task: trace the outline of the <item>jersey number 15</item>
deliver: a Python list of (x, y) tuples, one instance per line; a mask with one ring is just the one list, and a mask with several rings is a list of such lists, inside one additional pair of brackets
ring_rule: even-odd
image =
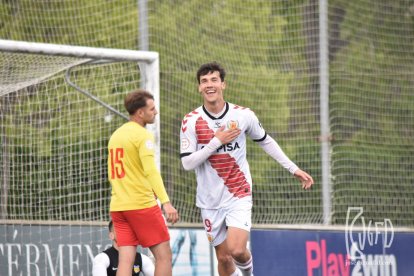
[(125, 172), (122, 159), (124, 156), (124, 149), (122, 148), (116, 148), (114, 149), (110, 149), (110, 155), (111, 175), (111, 179), (119, 178), (123, 178), (125, 176)]

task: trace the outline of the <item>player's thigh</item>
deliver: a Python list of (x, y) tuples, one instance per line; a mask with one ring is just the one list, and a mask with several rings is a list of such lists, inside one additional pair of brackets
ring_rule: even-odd
[(131, 226), (128, 222), (128, 220), (123, 211), (117, 211), (115, 212), (111, 212), (111, 215), (114, 227), (114, 231), (116, 234), (116, 239), (119, 246), (135, 246), (139, 243), (134, 232), (134, 231)]
[(225, 212), (220, 209), (216, 210), (210, 209), (201, 209), (201, 214), (203, 221), (204, 226), (208, 239), (212, 246), (216, 247), (222, 243), (226, 238)]
[(137, 239), (138, 243), (144, 247), (150, 247), (157, 244), (170, 240), (168, 229), (164, 218), (162, 214), (161, 210), (158, 205), (149, 208), (137, 210), (123, 211), (125, 217), (126, 215), (129, 224), (133, 230), (134, 234)]
[(132, 210), (115, 212), (111, 212), (112, 219), (114, 222), (114, 226), (117, 237), (118, 246), (137, 245), (141, 245), (144, 247), (148, 247), (170, 240), (169, 232), (160, 208), (156, 204), (155, 206), (148, 208), (136, 210)]
[(251, 210), (252, 208), (250, 204), (242, 203), (237, 203), (227, 208), (226, 212), (225, 221), (227, 227), (233, 227), (245, 230), (250, 233), (251, 225)]
[(227, 244), (231, 252), (242, 253), (246, 248), (249, 237), (251, 226), (251, 206), (244, 204), (240, 204), (230, 208), (227, 213), (226, 220), (226, 225), (228, 226), (227, 235)]

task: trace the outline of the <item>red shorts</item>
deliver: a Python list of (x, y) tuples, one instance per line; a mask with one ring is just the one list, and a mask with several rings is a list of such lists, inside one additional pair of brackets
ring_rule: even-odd
[(156, 206), (144, 209), (137, 210), (119, 211), (111, 212), (111, 215), (116, 235), (116, 240), (119, 246), (133, 246), (140, 245), (143, 247), (150, 247), (170, 240), (170, 237), (166, 223), (160, 208), (157, 204)]

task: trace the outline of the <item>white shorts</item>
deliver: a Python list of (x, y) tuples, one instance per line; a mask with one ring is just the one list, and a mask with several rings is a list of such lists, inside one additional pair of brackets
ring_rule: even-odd
[(221, 244), (227, 237), (227, 227), (233, 227), (245, 230), (250, 232), (251, 226), (251, 211), (252, 207), (251, 203), (245, 203), (241, 204), (240, 204), (219, 209), (201, 209), (201, 214), (207, 237), (210, 243), (214, 246)]

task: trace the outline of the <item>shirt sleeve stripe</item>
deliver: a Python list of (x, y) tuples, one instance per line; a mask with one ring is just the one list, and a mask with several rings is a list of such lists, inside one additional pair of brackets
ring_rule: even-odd
[(180, 156), (180, 158), (182, 158), (186, 156), (193, 154), (191, 153), (181, 153)]
[(252, 141), (256, 142), (260, 142), (265, 140), (267, 136), (267, 133), (265, 133), (265, 134), (262, 138), (258, 139), (255, 139)]

